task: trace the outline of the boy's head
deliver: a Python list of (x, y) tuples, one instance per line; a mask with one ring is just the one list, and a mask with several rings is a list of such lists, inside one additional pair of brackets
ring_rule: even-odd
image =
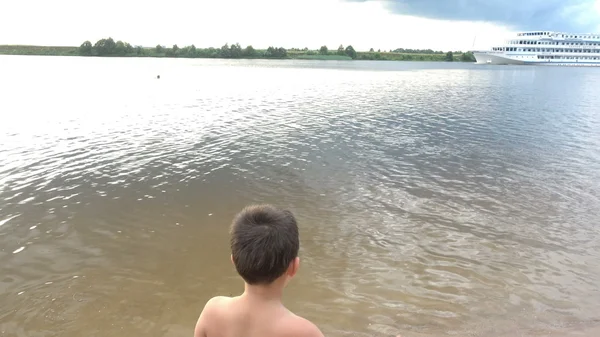
[(270, 205), (263, 205), (259, 206), (250, 206), (243, 209), (234, 219), (231, 228), (231, 242), (232, 260), (238, 273), (249, 285), (268, 285), (285, 274), (292, 270), (292, 277), (298, 267), (299, 235), (297, 223), (292, 213), (286, 210), (282, 210)]

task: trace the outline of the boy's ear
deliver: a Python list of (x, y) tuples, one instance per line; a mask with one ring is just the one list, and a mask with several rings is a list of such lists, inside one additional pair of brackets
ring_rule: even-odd
[(231, 261), (233, 265), (234, 263), (233, 256), (231, 253), (230, 258)]
[(294, 277), (298, 271), (299, 269), (300, 259), (301, 258), (297, 257), (290, 263), (290, 266), (288, 270), (288, 274), (290, 277)]

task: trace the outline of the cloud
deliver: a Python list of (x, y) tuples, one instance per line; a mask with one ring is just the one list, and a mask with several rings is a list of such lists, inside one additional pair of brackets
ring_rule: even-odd
[(597, 0), (345, 0), (352, 2), (383, 1), (391, 12), (398, 14), (422, 17), (432, 19), (463, 21), (484, 21), (502, 25), (519, 30), (543, 30), (577, 32), (595, 32), (600, 18)]

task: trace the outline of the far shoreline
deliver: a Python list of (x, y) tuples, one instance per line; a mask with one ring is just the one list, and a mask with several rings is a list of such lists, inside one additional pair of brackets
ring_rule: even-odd
[(450, 62), (476, 62), (472, 52), (451, 51), (445, 52), (428, 49), (424, 50), (402, 49), (384, 51), (372, 49), (368, 51), (355, 51), (351, 45), (346, 47), (341, 45), (335, 50), (330, 50), (324, 45), (318, 50), (302, 49), (294, 48), (290, 49), (271, 47), (267, 49), (254, 49), (251, 45), (243, 48), (238, 44), (226, 44), (219, 48), (197, 48), (193, 45), (180, 48), (175, 44), (170, 48), (159, 45), (153, 48), (138, 46), (134, 47), (130, 44), (108, 38), (100, 40), (93, 45), (90, 41), (85, 41), (80, 47), (70, 46), (4, 45), (0, 45), (0, 55), (61, 56), (104, 57), (168, 58), (209, 59), (241, 59), (280, 60), (289, 59), (293, 60), (340, 61), (368, 60), (377, 61), (417, 61)]

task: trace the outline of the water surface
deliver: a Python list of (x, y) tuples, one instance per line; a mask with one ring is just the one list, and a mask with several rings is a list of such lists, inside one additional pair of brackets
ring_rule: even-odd
[(227, 229), (232, 216), (245, 204), (269, 202), (294, 210), (301, 227), (301, 271), (286, 295), (285, 304), (291, 309), (317, 323), (327, 336), (425, 336), (435, 335), (510, 336), (566, 335), (600, 324), (600, 99), (600, 69), (471, 65), (465, 64), (389, 62), (247, 61), (43, 57), (0, 57), (0, 304), (0, 336), (189, 336), (204, 304), (211, 296), (237, 294), (243, 288), (229, 260)]

